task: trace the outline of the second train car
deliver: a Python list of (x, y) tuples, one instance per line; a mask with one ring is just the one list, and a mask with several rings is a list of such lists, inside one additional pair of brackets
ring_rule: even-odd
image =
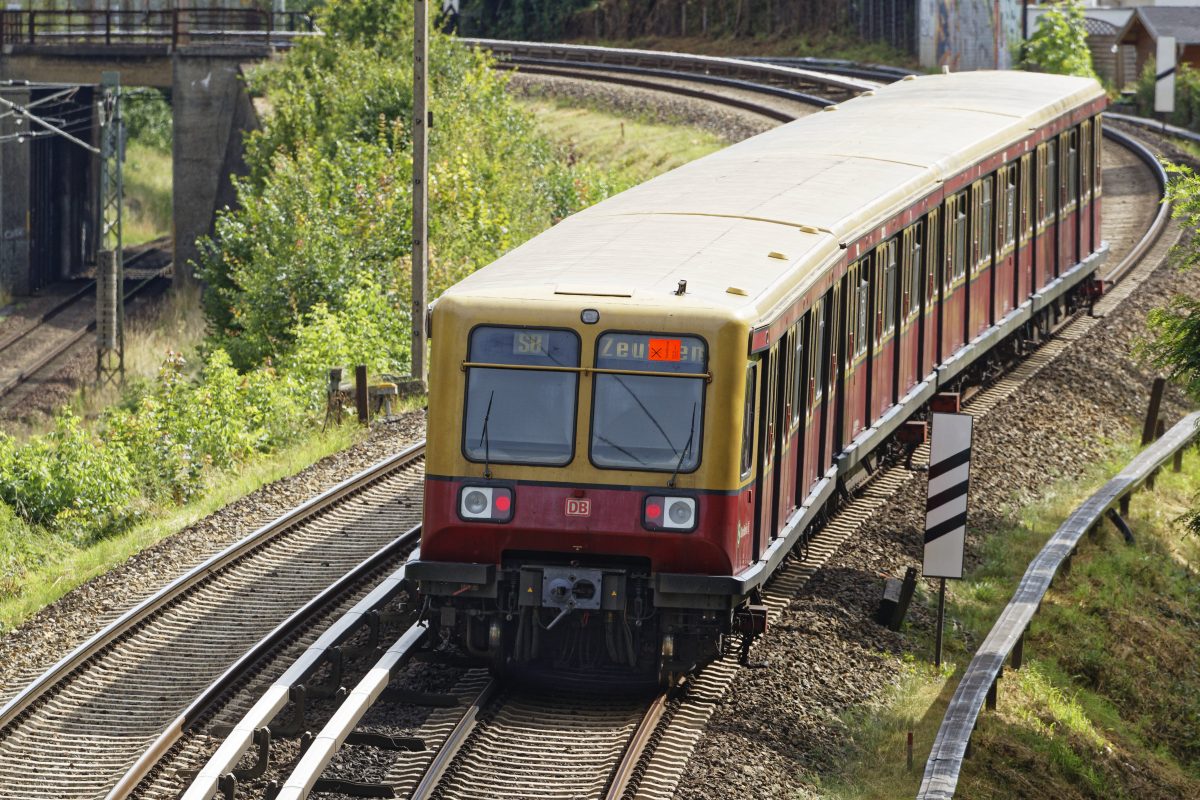
[(669, 172), (574, 215), (446, 291), (430, 314), (432, 346), (424, 517), (420, 559), (411, 565), (432, 625), (499, 669), (534, 663), (571, 670), (613, 666), (669, 676), (698, 667), (765, 630), (758, 592), (786, 555), (837, 499), (839, 485), (938, 392), (961, 381), (983, 357), (1097, 291), (1094, 273), (1108, 251), (1100, 239), (1102, 88), (1093, 80), (1018, 72), (974, 72), (909, 78), (806, 117)]

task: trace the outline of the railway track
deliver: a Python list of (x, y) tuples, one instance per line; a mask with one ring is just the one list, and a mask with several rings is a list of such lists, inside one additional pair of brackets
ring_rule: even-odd
[[(0, 797), (24, 800), (104, 797), (167, 728), (181, 725), (177, 712), (221, 680), (216, 693), (232, 690), (265, 668), (262, 657), (276, 648), (309, 643), (330, 620), (364, 594), (415, 546), (415, 533), (397, 546), (396, 540), (419, 523), (424, 444), (409, 449), (340, 484), (257, 531), (181, 577), (127, 612), (0, 707)], [(343, 586), (289, 630), (270, 636), (286, 618), (351, 570), (386, 547), (396, 547), (360, 580)]]
[[(414, 448), (405, 463), (387, 462), (397, 487), (385, 491), (378, 467), (337, 491), (359, 499), (355, 511), (329, 496), (283, 525), (313, 532), (294, 546), (244, 542), (230, 561), (257, 553), (263, 558), (233, 577), (217, 578), (225, 567), (206, 564), (115, 623), (0, 710), (0, 797), (104, 797), (162, 797), (260, 796), (301, 798), (315, 790), (406, 797), (670, 797), (714, 709), (740, 668), (732, 656), (712, 664), (678, 698), (531, 693), (495, 685), (479, 670), (448, 666), (431, 679), (417, 653), (424, 631), (397, 622), (365, 646), (354, 616), (377, 614), (400, 592), (404, 544), (372, 572), (376, 588), (391, 582), (392, 594), (362, 585), (346, 586), (317, 618), (289, 627), (292, 610), (396, 535), (419, 516), (419, 455)], [(1155, 177), (1135, 150), (1121, 148), (1106, 169), (1106, 231), (1117, 233), (1113, 256), (1122, 283), (1096, 310), (1100, 314), (1129, 294), (1140, 279), (1139, 254), (1165, 246), (1138, 234), (1155, 228)], [(913, 474), (896, 467), (877, 473), (768, 585), (765, 602), (776, 619), (796, 592)], [(987, 413), (1096, 322), (1078, 315), (1020, 366), (968, 401), (969, 413)], [(321, 702), (304, 709), (295, 692), (324, 681)], [(284, 576), (311, 583), (267, 592), (259, 582)], [(350, 667), (322, 655), (341, 649), (362, 652)], [(649, 78), (661, 92), (686, 78)], [(268, 560), (272, 550), (282, 551), (286, 567)], [(775, 105), (760, 108), (762, 115), (781, 119)], [(267, 543), (281, 534), (259, 532)], [(172, 604), (193, 598), (186, 610)], [(556, 64), (559, 75), (576, 69)]]
[[(60, 300), (37, 316), (30, 325), (8, 335), (0, 343), (0, 407), (9, 407), (20, 400), (18, 390), (55, 365), (96, 327), (94, 292), (96, 280), (90, 279), (70, 291)], [(144, 293), (170, 265), (147, 269), (146, 263), (162, 256), (162, 249), (152, 247), (132, 256), (126, 264), (126, 285), (124, 297), (126, 302)]]

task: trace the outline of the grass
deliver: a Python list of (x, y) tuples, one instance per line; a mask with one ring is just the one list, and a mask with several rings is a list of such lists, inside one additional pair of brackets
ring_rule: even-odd
[(577, 102), (533, 95), (519, 99), (520, 104), (536, 115), (540, 131), (563, 150), (566, 158), (586, 162), (604, 173), (616, 191), (621, 191), (683, 164), (723, 148), (727, 144), (718, 137), (698, 127), (627, 118), (629, 114), (621, 114), (599, 107), (580, 107)]
[[(1200, 795), (1200, 539), (1183, 531), (1177, 519), (1195, 504), (1200, 485), (1200, 456), (1191, 452), (1182, 473), (1163, 472), (1154, 491), (1135, 495), (1130, 520), (1137, 540), (1131, 547), (1105, 522), (1098, 535), (1081, 543), (1069, 576), (1055, 581), (1027, 637), (1023, 670), (1006, 672), (1000, 683), (998, 711), (984, 713), (972, 741), (973, 755), (964, 764), (957, 794), (979, 800), (1022, 797), (1180, 798)], [(932, 632), (910, 628), (910, 653), (898, 667), (900, 677), (892, 692), (878, 707), (859, 710), (847, 717), (851, 740), (840, 775), (814, 777), (824, 797), (853, 800), (915, 796), (934, 737), (962, 670), (1008, 600), (1027, 564), (1062, 520), (1128, 459), (1132, 446), (1115, 447), (1114, 460), (1083, 481), (1053, 488), (1040, 504), (1014, 513), (1008, 526), (992, 533), (983, 543), (981, 565), (961, 582), (948, 582), (946, 656), (941, 672), (927, 663), (932, 651)], [(906, 737), (911, 730), (915, 741), (915, 763), (911, 773), (905, 765)], [(937, 597), (922, 589), (914, 602), (933, 607)]]
[(171, 154), (132, 140), (127, 147), (123, 178), (124, 184), (123, 237), (125, 246), (140, 244), (170, 234), (172, 227), (172, 197), (173, 175)]
[(0, 503), (0, 633), (20, 624), (46, 605), (55, 601), (72, 589), (110, 570), (136, 553), (181, 530), (243, 496), (271, 482), (293, 474), (322, 458), (347, 447), (360, 436), (360, 428), (353, 424), (346, 424), (315, 435), (297, 444), (245, 466), (235, 473), (214, 476), (207, 491), (186, 505), (162, 510), (151, 518), (118, 535), (88, 545), (73, 545), (68, 541), (24, 524), (4, 504)]

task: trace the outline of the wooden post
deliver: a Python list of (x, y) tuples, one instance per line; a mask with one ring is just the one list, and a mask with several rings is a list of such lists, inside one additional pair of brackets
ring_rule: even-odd
[(1141, 442), (1142, 446), (1149, 444), (1154, 438), (1163, 393), (1165, 386), (1165, 379), (1160, 377), (1154, 379), (1148, 408), (1144, 424)]
[(367, 376), (367, 369), (365, 365), (358, 365), (355, 369), (355, 381), (356, 403), (358, 419), (361, 424), (366, 425), (369, 421), (368, 393)]
[(1021, 669), (1023, 662), (1023, 649), (1026, 632), (1024, 630), (1017, 640), (1011, 653), (1011, 667), (1017, 670)]
[(428, 187), (427, 183), (428, 165), (428, 27), (427, 22), (428, 0), (415, 0), (413, 94), (413, 205), (412, 238), (413, 245), (411, 282), (412, 302), (411, 318), (412, 332), (412, 377), (423, 384), (426, 379), (426, 346), (425, 321), (427, 308), (428, 228)]

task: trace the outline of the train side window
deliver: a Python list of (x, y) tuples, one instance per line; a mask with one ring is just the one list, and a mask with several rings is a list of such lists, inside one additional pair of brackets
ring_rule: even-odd
[(857, 290), (856, 308), (857, 312), (857, 320), (855, 340), (854, 360), (856, 360), (867, 352), (868, 344), (869, 283), (860, 277)]
[(808, 390), (809, 394), (808, 415), (812, 416), (823, 395), (822, 377), (820, 371), (821, 367), (824, 363), (825, 353), (825, 299), (820, 299), (811, 311), (810, 356), (808, 367)]
[(926, 268), (925, 280), (926, 292), (926, 309), (927, 313), (931, 312), (937, 297), (938, 289), (938, 272), (941, 261), (941, 255), (939, 233), (939, 209), (935, 208), (929, 211), (925, 222), (926, 248), (925, 260)]
[(1015, 245), (1016, 235), (1017, 166), (1014, 162), (1006, 168), (1004, 174), (1004, 184), (1005, 210), (1003, 215), (1004, 235), (1001, 241), (1005, 249), (1009, 249)]
[(990, 176), (980, 181), (980, 190), (979, 251), (976, 265), (977, 271), (986, 268), (990, 263), (992, 257), (994, 225), (993, 202), (994, 179)]
[(1053, 139), (1046, 147), (1046, 178), (1044, 184), (1046, 188), (1045, 207), (1044, 211), (1045, 215), (1044, 222), (1049, 223), (1053, 222), (1057, 214), (1058, 192), (1058, 175), (1057, 148), (1056, 143)]
[(1036, 206), (1035, 210), (1038, 229), (1042, 228), (1046, 218), (1046, 144), (1040, 144), (1036, 152), (1037, 163), (1036, 188)]
[(743, 434), (741, 450), (741, 477), (744, 478), (748, 476), (753, 465), (753, 455), (755, 408), (755, 395), (757, 384), (757, 363), (753, 362), (748, 365), (746, 373), (745, 394), (743, 417)]
[(948, 218), (951, 222), (950, 231), (951, 285), (961, 280), (966, 275), (966, 268), (968, 244), (967, 211), (967, 193), (964, 191), (953, 197), (948, 209)]
[(1079, 176), (1079, 147), (1078, 140), (1079, 134), (1078, 129), (1072, 128), (1064, 138), (1067, 154), (1065, 204), (1067, 208), (1073, 208), (1078, 200)]
[(884, 286), (883, 336), (886, 337), (895, 331), (896, 297), (898, 286), (897, 241), (894, 237), (886, 243), (884, 250), (885, 275)]
[(869, 262), (863, 261), (852, 264), (847, 273), (846, 290), (846, 315), (845, 319), (846, 339), (844, 358), (845, 369), (848, 371), (852, 368), (855, 355), (858, 353), (858, 345), (860, 340), (858, 323), (859, 315), (859, 306), (863, 304), (863, 297), (864, 293), (859, 291), (859, 280), (860, 272), (869, 267)]
[(906, 255), (906, 278), (902, 308), (905, 323), (916, 316), (920, 310), (923, 262), (922, 258), (923, 254), (922, 241), (924, 222), (918, 221), (905, 231)]
[(1021, 237), (1023, 241), (1027, 241), (1031, 238), (1034, 224), (1033, 193), (1033, 170), (1032, 166), (1033, 154), (1025, 154), (1021, 160), (1020, 192), (1021, 196)]
[(1103, 162), (1102, 155), (1103, 151), (1102, 146), (1103, 142), (1102, 131), (1102, 118), (1098, 116), (1094, 118), (1093, 131), (1094, 136), (1093, 177), (1094, 194), (1099, 195), (1102, 191), (1102, 176)]
[(804, 344), (802, 332), (804, 327), (803, 323), (797, 323), (791, 330), (792, 341), (794, 345), (791, 351), (792, 362), (789, 374), (790, 386), (789, 384), (790, 410), (788, 424), (793, 427), (802, 419), (803, 383), (801, 372), (803, 366)]
[(1080, 126), (1078, 138), (1081, 151), (1081, 158), (1082, 166), (1080, 171), (1081, 185), (1081, 197), (1086, 202), (1091, 196), (1092, 155), (1091, 120), (1083, 120)]

